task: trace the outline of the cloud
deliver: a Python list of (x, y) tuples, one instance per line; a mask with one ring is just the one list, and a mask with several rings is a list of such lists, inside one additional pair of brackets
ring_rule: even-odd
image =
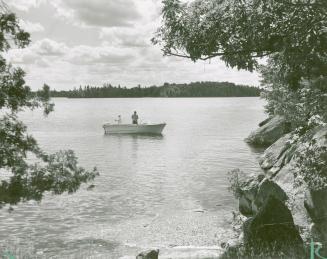
[[(174, 82), (181, 83), (193, 81), (228, 81), (245, 84), (257, 84), (258, 80), (257, 74), (229, 69), (218, 59), (212, 59), (211, 64), (203, 62), (194, 63), (189, 60), (173, 57), (163, 57), (159, 47), (151, 45), (150, 40), (159, 24), (161, 0), (22, 0), (10, 0), (11, 4), (26, 12), (19, 12), (23, 19), (21, 26), (29, 32), (41, 32), (34, 35), (32, 44), (24, 49), (13, 49), (3, 55), (12, 63), (20, 66), (27, 72), (26, 81), (33, 89), (38, 89), (44, 82), (57, 89), (71, 89), (80, 85), (101, 85), (106, 82), (116, 85), (120, 84), (129, 87), (139, 84), (143, 86), (155, 84), (159, 85), (165, 82)], [(44, 1), (45, 5), (40, 6)]]
[(45, 28), (39, 23), (33, 23), (29, 21), (26, 21), (21, 19), (19, 23), (21, 28), (26, 31), (30, 33), (36, 32), (40, 32), (45, 30)]
[(57, 11), (60, 16), (65, 17), (86, 26), (105, 27), (128, 27), (133, 26), (134, 22), (141, 18), (135, 3), (133, 0), (65, 0), (54, 0), (50, 2), (56, 7)]
[(111, 45), (114, 46), (127, 47), (125, 48), (132, 47), (145, 47), (149, 46), (150, 42), (150, 38), (148, 34), (147, 37), (142, 30), (133, 29), (129, 28), (103, 28), (100, 32), (100, 36), (99, 36), (101, 40), (104, 40)]
[(35, 61), (38, 57), (38, 55), (29, 49), (13, 49), (8, 52), (4, 54), (4, 56), (9, 62), (14, 64), (23, 65), (34, 64)]
[(119, 66), (125, 64), (131, 63), (135, 57), (131, 51), (128, 51), (117, 48), (115, 48), (108, 46), (101, 46), (95, 47), (80, 45), (81, 46), (76, 46), (70, 49), (69, 53), (66, 58), (66, 61), (76, 65), (85, 65), (104, 64), (110, 66), (111, 65)]
[(65, 55), (65, 54), (67, 51), (68, 47), (63, 43), (59, 43), (53, 40), (46, 38), (42, 40), (40, 40), (38, 41), (31, 46), (31, 49), (42, 56), (56, 56), (56, 57)]
[(7, 4), (10, 6), (8, 7), (12, 7), (19, 10), (27, 12), (30, 8), (36, 8), (40, 6), (40, 5), (46, 1), (47, 0), (10, 0)]
[(38, 66), (42, 67), (47, 66), (60, 57), (66, 55), (68, 48), (64, 43), (59, 43), (53, 40), (47, 38), (38, 41), (23, 49), (12, 49), (4, 55), (8, 61), (14, 64), (22, 65), (25, 67), (31, 65)]
[(30, 46), (24, 49), (11, 49), (6, 56), (10, 62), (18, 64), (34, 64), (34, 65), (47, 63), (48, 64), (59, 61), (69, 63), (73, 65), (77, 65), (90, 66), (102, 64), (108, 66), (120, 66), (124, 64), (129, 64), (133, 63), (136, 56), (134, 51), (109, 46), (104, 44), (100, 46), (96, 46), (80, 45), (69, 47), (64, 43), (55, 41), (47, 38), (35, 42)]

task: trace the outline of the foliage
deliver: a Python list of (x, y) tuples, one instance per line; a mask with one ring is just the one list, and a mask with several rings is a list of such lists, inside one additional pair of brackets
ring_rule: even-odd
[[(323, 0), (274, 0), (270, 1), (258, 0), (222, 0), (218, 1), (210, 0), (201, 1), (197, 0), (189, 4), (183, 4), (178, 0), (164, 0), (163, 17), (163, 22), (152, 43), (161, 45), (165, 55), (174, 55), (191, 58), (193, 60), (206, 59), (219, 56), (229, 66), (251, 71), (259, 68), (257, 58), (266, 56), (269, 64), (261, 69), (263, 77), (263, 85), (268, 87), (269, 112), (294, 113), (286, 107), (280, 112), (280, 105), (286, 105), (291, 99), (292, 105), (296, 104), (298, 98), (307, 98), (302, 91), (296, 93), (296, 90), (305, 88), (311, 90), (318, 89), (310, 93), (310, 99), (303, 101), (304, 105), (317, 96), (323, 95), (326, 104), (327, 48), (327, 2)], [(299, 114), (302, 112), (301, 107), (296, 107)], [(310, 83), (309, 88), (303, 80)], [(317, 101), (322, 107), (322, 101)]]
[(269, 62), (267, 66), (261, 68), (263, 78), (262, 83), (267, 88), (264, 95), (267, 100), (266, 110), (268, 114), (273, 115), (279, 114), (285, 117), (287, 121), (291, 123), (293, 127), (293, 129), (304, 128), (303, 133), (316, 126), (322, 126), (326, 124), (327, 120), (327, 77), (322, 76), (311, 79), (302, 79), (299, 83), (300, 87), (298, 89), (290, 90), (290, 89), (283, 79), (280, 78), (280, 73), (276, 70), (273, 69), (276, 67)]
[(154, 86), (142, 88), (140, 86), (128, 89), (125, 87), (116, 87), (106, 84), (102, 87), (84, 86), (86, 87), (68, 91), (51, 91), (51, 97), (87, 98), (114, 98), (121, 97), (119, 98), (128, 97), (230, 97), (259, 96), (260, 90), (259, 88), (255, 87), (236, 85), (234, 83), (222, 82), (195, 82), (188, 84), (170, 84), (166, 83), (162, 86), (158, 87)]
[[(13, 204), (18, 202), (32, 199), (37, 200), (41, 200), (44, 192), (50, 192), (56, 194), (60, 194), (66, 191), (70, 193), (75, 192), (81, 184), (90, 181), (98, 174), (96, 169), (90, 172), (77, 165), (77, 159), (72, 151), (60, 151), (54, 154), (47, 154), (41, 150), (35, 139), (26, 132), (26, 127), (17, 117), (17, 112), (27, 109), (43, 108), (45, 115), (49, 114), (53, 109), (53, 104), (49, 101), (50, 93), (50, 86), (44, 85), (43, 90), (32, 93), (30, 88), (25, 83), (24, 78), (25, 74), (23, 70), (6, 63), (6, 60), (0, 55), (0, 148), (0, 170), (3, 176), (0, 185), (0, 204), (8, 203)], [(16, 15), (10, 12), (6, 7), (3, 2), (0, 2), (0, 53), (8, 50), (15, 45), (18, 47), (24, 47), (28, 45), (30, 41), (29, 34), (21, 29)]]
[[(171, 55), (188, 58), (194, 61), (210, 59), (214, 57), (219, 57), (229, 66), (250, 71), (257, 70), (262, 74), (262, 84), (265, 88), (265, 97), (268, 102), (265, 110), (272, 116), (278, 114), (284, 116), (291, 122), (293, 129), (303, 135), (311, 129), (317, 126), (326, 125), (327, 119), (327, 0), (321, 0), (208, 0), (195, 0), (189, 3), (182, 4), (180, 0), (164, 0), (162, 12), (163, 16), (162, 24), (152, 41), (162, 47), (164, 55)], [(303, 160), (300, 166), (304, 176), (312, 174), (314, 170), (320, 170), (320, 152), (324, 158), (326, 150), (314, 150), (308, 149), (303, 154)], [(264, 58), (266, 65), (259, 65), (259, 58)], [(311, 181), (308, 177), (304, 177), (307, 181)]]
[(241, 197), (243, 192), (242, 190), (249, 185), (249, 178), (239, 169), (235, 169), (229, 172), (229, 183), (230, 183), (229, 187), (229, 191), (232, 192), (235, 198), (239, 198)]
[(270, 1), (260, 0), (218, 0), (194, 1), (190, 4), (183, 4), (178, 0), (164, 0), (163, 15), (163, 23), (152, 42), (161, 45), (164, 53), (168, 55), (177, 55), (191, 58), (193, 60), (206, 59), (218, 56), (230, 66), (251, 71), (257, 67), (258, 63), (256, 58), (268, 56), (281, 64), (279, 70), (284, 73), (284, 79), (295, 88), (302, 77), (327, 75), (326, 63), (322, 59), (326, 54), (326, 16), (327, 2), (323, 0), (274, 0)]
[(297, 185), (305, 184), (312, 190), (321, 190), (327, 188), (327, 147), (322, 146), (318, 146), (314, 138), (310, 142), (306, 143), (303, 152), (298, 152), (297, 157), (297, 168), (298, 170), (296, 174), (297, 175), (296, 180)]

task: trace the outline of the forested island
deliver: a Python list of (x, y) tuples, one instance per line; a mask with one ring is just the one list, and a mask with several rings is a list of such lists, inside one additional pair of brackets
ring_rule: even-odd
[(83, 87), (81, 86), (77, 89), (65, 91), (57, 91), (55, 90), (51, 91), (51, 97), (85, 98), (122, 98), (145, 97), (253, 97), (260, 96), (261, 88), (243, 85), (238, 85), (228, 82), (193, 82), (188, 84), (172, 84), (166, 83), (161, 86), (141, 87), (139, 84), (137, 87), (129, 88), (118, 86), (113, 86), (110, 84), (105, 84), (101, 87), (87, 85)]

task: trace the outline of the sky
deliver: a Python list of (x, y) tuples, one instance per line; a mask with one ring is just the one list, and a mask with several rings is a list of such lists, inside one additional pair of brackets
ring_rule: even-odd
[(187, 59), (163, 56), (159, 46), (152, 45), (150, 41), (160, 24), (161, 0), (6, 0), (9, 8), (17, 14), (20, 19), (20, 25), (31, 34), (31, 44), (25, 49), (13, 49), (4, 55), (13, 65), (22, 67), (26, 72), (26, 83), (34, 90), (41, 88), (44, 83), (57, 90), (66, 90), (85, 85), (95, 85), (100, 86), (105, 83), (109, 83), (128, 87), (158, 85), (165, 83), (185, 83), (197, 81), (227, 81), (240, 84), (259, 85), (259, 78), (258, 74), (226, 67), (225, 63), (217, 58), (205, 62), (201, 61), (195, 63)]

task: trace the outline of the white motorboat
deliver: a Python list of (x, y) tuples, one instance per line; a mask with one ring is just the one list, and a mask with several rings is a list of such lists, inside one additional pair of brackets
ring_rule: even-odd
[(166, 125), (166, 123), (152, 124), (115, 124), (107, 123), (103, 125), (104, 131), (105, 129), (105, 134), (161, 134), (163, 130)]

